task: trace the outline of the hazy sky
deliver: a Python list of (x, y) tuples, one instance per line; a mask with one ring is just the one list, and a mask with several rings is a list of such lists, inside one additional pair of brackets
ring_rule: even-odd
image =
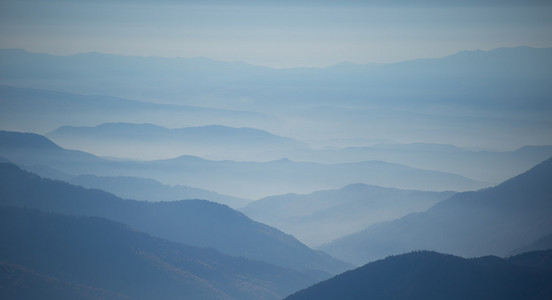
[(438, 57), (464, 50), (483, 49), (524, 45), (539, 47), (552, 47), (552, 4), (542, 4), (550, 1), (456, 1), (464, 4), (444, 4), (440, 1), (401, 1), (182, 1), (79, 0), (8, 1), (0, 0), (0, 48), (22, 48), (32, 52), (43, 52), (62, 55), (93, 51), (127, 55), (185, 57), (205, 57), (227, 61), (243, 61), (255, 64), (279, 67), (306, 66), (326, 66), (345, 61), (360, 63), (401, 61), (415, 58)]

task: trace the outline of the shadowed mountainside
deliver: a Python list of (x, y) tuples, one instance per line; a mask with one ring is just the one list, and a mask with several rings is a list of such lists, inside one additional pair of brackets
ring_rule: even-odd
[(538, 299), (543, 300), (552, 298), (552, 250), (547, 251), (527, 253), (506, 259), (490, 256), (469, 259), (433, 252), (423, 251), (394, 256), (368, 264), (362, 267), (341, 274), (285, 298), (290, 300), (301, 299), (435, 299), (479, 299), (483, 300), (496, 299)]
[(214, 248), (226, 254), (259, 260), (299, 270), (315, 270), (333, 274), (343, 271), (350, 266), (322, 252), (315, 251), (302, 244), (293, 237), (266, 225), (252, 221), (244, 215), (226, 206), (203, 200), (193, 200), (162, 202), (151, 202), (131, 200), (124, 200), (106, 192), (74, 186), (64, 182), (45, 179), (22, 170), (11, 164), (0, 163), (0, 204), (6, 206), (28, 207), (48, 211), (79, 216), (97, 216), (123, 223), (149, 234), (188, 245)]
[(29, 296), (45, 299), (212, 299), (279, 299), (287, 293), (313, 282), (317, 279), (293, 270), (277, 267), (269, 264), (223, 255), (212, 249), (191, 247), (153, 237), (130, 228), (123, 224), (95, 217), (73, 217), (27, 209), (0, 207), (0, 276), (2, 280), (1, 297), (5, 299), (22, 299)]

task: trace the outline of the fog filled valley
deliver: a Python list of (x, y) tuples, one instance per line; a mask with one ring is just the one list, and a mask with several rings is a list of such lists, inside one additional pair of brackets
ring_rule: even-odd
[(381, 63), (340, 63), (322, 67), (271, 67), (216, 59), (107, 54), (98, 52), (58, 55), (1, 46), (0, 55), (0, 299), (552, 299), (552, 48), (523, 46), (459, 51), (448, 55)]

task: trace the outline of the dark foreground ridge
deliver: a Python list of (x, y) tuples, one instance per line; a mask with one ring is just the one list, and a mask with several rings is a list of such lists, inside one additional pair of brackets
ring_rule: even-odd
[(271, 227), (254, 221), (227, 206), (203, 200), (191, 200), (160, 202), (148, 202), (122, 199), (103, 191), (74, 186), (64, 182), (41, 178), (34, 174), (23, 171), (14, 165), (0, 162), (0, 205), (32, 208), (56, 213), (80, 216), (95, 216), (123, 223), (143, 232), (172, 241), (193, 246), (214, 248), (226, 254), (265, 262), (302, 271), (316, 271), (329, 276), (349, 269), (348, 265), (322, 252), (312, 250), (293, 237)]
[(21, 208), (0, 207), (0, 299), (278, 299), (316, 280), (302, 273), (260, 262), (224, 255), (213, 249), (192, 247), (153, 237), (135, 230), (123, 224), (96, 217), (75, 217)]
[(552, 250), (536, 252), (531, 252), (504, 259), (492, 256), (468, 259), (450, 255), (427, 251), (420, 251), (386, 258), (344, 273), (289, 296), (286, 300), (313, 299), (439, 299), (501, 299), (552, 299)]

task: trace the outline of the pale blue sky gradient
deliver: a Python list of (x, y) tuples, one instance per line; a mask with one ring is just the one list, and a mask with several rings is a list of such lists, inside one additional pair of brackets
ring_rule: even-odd
[(488, 1), (459, 5), (443, 4), (436, 1), (423, 1), (416, 6), (407, 1), (340, 1), (304, 1), (300, 4), (290, 1), (256, 1), (80, 1), (25, 1), (2, 1), (0, 5), (0, 48), (21, 48), (29, 51), (64, 55), (94, 51), (115, 54), (143, 56), (190, 57), (205, 57), (226, 61), (242, 61), (254, 64), (276, 67), (327, 66), (346, 61), (357, 63), (374, 63), (394, 62), (413, 59), (445, 56), (462, 50), (489, 49), (524, 45), (536, 47), (552, 47), (552, 6), (543, 1)]

